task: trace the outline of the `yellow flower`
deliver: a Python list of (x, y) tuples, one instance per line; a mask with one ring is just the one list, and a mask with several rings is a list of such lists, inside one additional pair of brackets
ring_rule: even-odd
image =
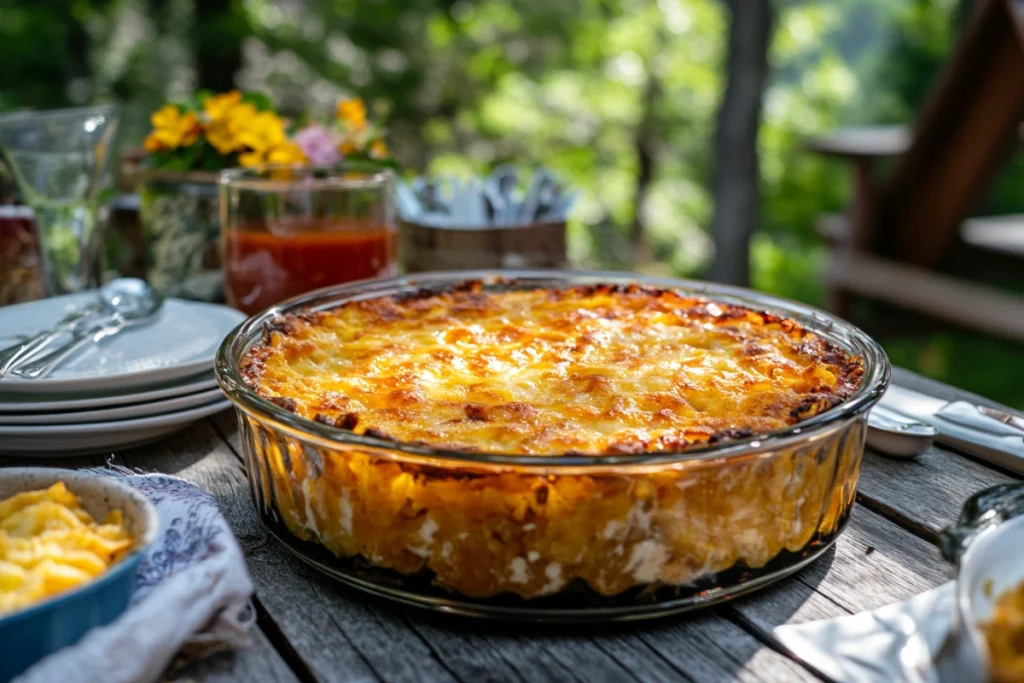
[(237, 105), (241, 102), (242, 98), (241, 92), (237, 90), (233, 90), (226, 93), (209, 97), (205, 100), (204, 109), (211, 121), (223, 118)]
[(254, 104), (246, 102), (240, 102), (218, 112), (218, 116), (211, 119), (206, 128), (206, 134), (207, 138), (220, 154), (225, 155), (238, 150), (244, 146), (238, 137), (251, 127), (253, 120), (259, 113)]
[(306, 163), (307, 159), (299, 146), (291, 142), (286, 142), (278, 146), (270, 149), (265, 152), (252, 151), (239, 154), (239, 161), (242, 166), (251, 167), (266, 164), (280, 164), (285, 165)]
[(239, 146), (234, 134), (230, 128), (229, 122), (224, 119), (218, 119), (210, 122), (206, 129), (206, 135), (208, 140), (215, 149), (222, 155), (228, 154), (236, 150)]
[(339, 101), (337, 108), (337, 118), (348, 123), (351, 128), (355, 130), (360, 130), (366, 127), (366, 109), (364, 103), (360, 98)]
[(370, 145), (369, 156), (374, 159), (385, 159), (388, 155), (388, 148), (383, 139), (377, 139)]
[(253, 151), (264, 152), (283, 143), (286, 138), (283, 123), (273, 112), (260, 112), (247, 120), (245, 127), (239, 130), (237, 137), (239, 142)]
[(300, 163), (305, 161), (305, 157), (300, 148), (286, 138), (283, 120), (271, 112), (260, 112), (247, 120), (245, 128), (239, 131), (236, 137), (239, 144), (249, 150), (239, 155), (239, 161), (244, 166), (254, 166), (266, 163)]
[(239, 163), (245, 167), (253, 167), (262, 165), (264, 161), (262, 154), (258, 152), (247, 152), (239, 155)]
[(153, 130), (145, 139), (144, 146), (146, 150), (152, 152), (175, 149), (184, 146), (188, 146), (196, 142), (201, 131), (198, 117), (192, 112), (182, 113), (177, 105), (166, 105), (150, 116)]
[(269, 151), (267, 159), (270, 164), (301, 164), (306, 162), (306, 156), (298, 145), (292, 142), (287, 142)]

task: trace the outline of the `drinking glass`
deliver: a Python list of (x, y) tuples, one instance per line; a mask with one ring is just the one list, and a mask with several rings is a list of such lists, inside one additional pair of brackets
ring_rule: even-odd
[(102, 202), (101, 191), (105, 178), (118, 121), (117, 109), (113, 105), (52, 111), (18, 113), (0, 116), (0, 159), (9, 167), (24, 201), (33, 209), (40, 237), (43, 268), (47, 294), (54, 295), (94, 288), (100, 285), (102, 238), (98, 213)]
[(389, 168), (368, 162), (348, 162), (332, 167), (274, 165), (222, 171), (220, 204), (225, 287), (228, 304), (251, 315), (293, 296), (343, 282), (396, 274), (397, 221), (393, 201), (393, 173)]

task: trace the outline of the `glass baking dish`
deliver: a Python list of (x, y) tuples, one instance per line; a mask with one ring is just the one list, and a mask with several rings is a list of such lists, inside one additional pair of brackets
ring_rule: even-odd
[[(889, 364), (880, 346), (860, 330), (819, 310), (747, 290), (698, 282), (610, 273), (547, 271), (476, 271), (429, 274), (345, 284), (286, 301), (241, 324), (222, 344), (215, 364), (220, 385), (237, 408), (251, 489), (259, 514), (272, 533), (303, 560), (352, 586), (410, 604), (474, 616), (559, 621), (642, 618), (706, 606), (752, 591), (802, 568), (824, 552), (843, 529), (852, 506), (863, 453), (867, 412), (888, 386)], [(676, 454), (534, 456), (446, 451), (359, 435), (301, 417), (262, 398), (241, 379), (240, 360), (278, 314), (330, 309), (349, 301), (452, 287), (467, 280), (482, 280), (487, 292), (519, 288), (556, 288), (595, 283), (648, 285), (782, 315), (864, 359), (862, 384), (841, 404), (784, 430)]]

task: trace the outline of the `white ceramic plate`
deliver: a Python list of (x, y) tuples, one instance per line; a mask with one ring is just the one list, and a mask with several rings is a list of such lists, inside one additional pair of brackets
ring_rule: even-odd
[[(28, 380), (11, 373), (0, 379), (0, 393), (41, 394), (92, 392), (115, 388), (119, 391), (182, 378), (212, 369), (217, 348), (226, 335), (245, 318), (244, 314), (224, 306), (172, 299), (165, 301), (158, 318), (153, 324), (125, 330), (112, 338), (88, 345), (44, 379)], [(74, 294), (0, 308), (0, 349), (59, 321), (69, 311), (82, 305), (93, 294)]]
[(221, 390), (217, 387), (208, 390), (173, 398), (126, 406), (68, 412), (56, 412), (8, 415), (0, 413), (0, 426), (62, 425), (112, 421), (169, 414), (208, 404), (217, 400), (222, 396)]
[(16, 456), (60, 457), (93, 454), (135, 446), (154, 441), (184, 428), (195, 421), (209, 416), (226, 409), (232, 405), (226, 398), (206, 405), (170, 414), (125, 420), (73, 425), (47, 426), (0, 426), (0, 454)]
[(26, 413), (92, 410), (105, 407), (130, 405), (160, 400), (207, 390), (217, 387), (217, 381), (213, 373), (206, 373), (192, 378), (188, 378), (181, 383), (171, 382), (157, 388), (134, 393), (98, 394), (70, 397), (66, 394), (46, 395), (38, 395), (34, 394), (21, 396), (0, 392), (0, 413)]

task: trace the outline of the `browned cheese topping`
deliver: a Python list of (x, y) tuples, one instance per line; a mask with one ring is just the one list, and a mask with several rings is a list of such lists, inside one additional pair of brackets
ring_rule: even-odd
[(688, 297), (675, 292), (638, 286), (590, 286), (485, 293), (477, 282), (450, 291), (355, 301), (328, 311), (288, 316), (276, 321), (242, 361), (244, 378), (260, 395), (304, 417), (375, 437), (448, 449), (540, 455), (675, 452), (714, 442), (773, 432), (828, 409), (850, 396), (863, 378), (863, 361), (787, 319), (732, 305)]

